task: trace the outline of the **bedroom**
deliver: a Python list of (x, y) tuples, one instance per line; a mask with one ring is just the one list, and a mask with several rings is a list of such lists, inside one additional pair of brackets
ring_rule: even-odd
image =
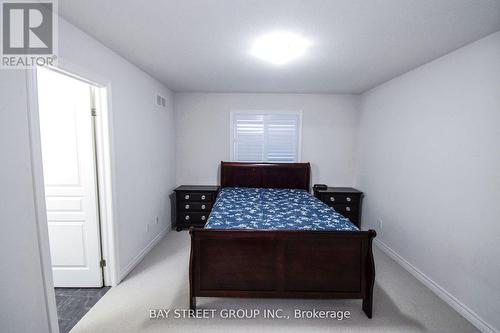
[[(0, 332), (96, 332), (230, 331), (243, 328), (249, 331), (316, 330), (406, 332), (499, 332), (500, 230), (500, 2), (488, 0), (384, 1), (345, 1), (341, 0), (203, 1), (73, 1), (47, 1), (25, 28), (25, 43), (22, 33), (9, 35), (20, 12), (32, 7), (9, 7), (10, 1), (2, 2), (2, 58), (0, 100), (2, 156), (0, 210), (2, 270)], [(210, 239), (222, 235), (208, 227), (189, 232), (188, 227), (214, 224), (225, 208), (223, 198), (238, 198), (231, 187), (259, 188), (234, 205), (241, 208), (257, 197), (261, 198), (248, 209), (256, 211), (240, 229), (256, 224), (256, 232), (227, 231), (227, 242)], [(94, 205), (78, 204), (68, 186), (51, 186), (48, 178), (65, 181), (71, 177), (67, 142), (73, 138), (88, 158), (73, 159), (86, 168)], [(297, 227), (298, 210), (316, 207), (328, 210), (328, 216)], [(86, 125), (53, 110), (72, 105), (79, 99)], [(37, 41), (52, 46), (47, 56), (35, 50), (8, 51)], [(50, 67), (21, 66), (20, 61), (31, 52), (38, 61), (57, 61)], [(69, 135), (73, 120), (90, 135), (84, 141)], [(220, 162), (280, 162), (279, 167), (224, 164)], [(346, 223), (362, 231), (338, 231), (338, 223)], [(337, 318), (316, 318), (313, 311), (328, 311)], [(275, 188), (285, 188), (308, 197), (287, 196)], [(75, 209), (93, 211), (92, 218), (81, 219)], [(35, 28), (50, 18), (51, 28), (43, 33)], [(203, 318), (182, 318), (190, 307)], [(288, 217), (294, 226), (274, 230)], [(241, 212), (232, 213), (220, 223), (228, 224)], [(190, 270), (191, 245), (198, 253)], [(325, 230), (329, 218), (336, 220), (334, 230)]]

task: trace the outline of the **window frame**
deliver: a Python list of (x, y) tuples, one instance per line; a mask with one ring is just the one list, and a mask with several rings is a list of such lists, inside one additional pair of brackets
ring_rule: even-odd
[[(300, 163), (302, 160), (302, 123), (303, 119), (302, 114), (302, 110), (254, 110), (256, 109), (248, 110), (239, 109), (235, 110), (230, 110), (230, 129), (229, 133), (230, 139), (230, 161), (235, 162), (240, 162), (235, 160), (235, 144), (234, 140), (235, 136), (235, 125), (234, 127), (235, 116), (239, 114), (264, 115), (264, 116), (271, 115), (276, 115), (283, 114), (294, 115), (298, 116), (299, 121), (298, 128), (297, 158), (297, 161), (287, 162), (276, 162), (277, 163)], [(275, 162), (261, 161), (247, 161), (250, 163), (275, 163)]]

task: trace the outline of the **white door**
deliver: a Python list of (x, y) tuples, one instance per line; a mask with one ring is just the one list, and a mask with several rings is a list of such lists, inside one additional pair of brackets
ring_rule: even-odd
[(38, 80), (38, 97), (44, 178), (50, 248), (54, 283), (55, 287), (102, 287), (102, 278), (98, 213), (96, 170), (95, 163), (93, 122), (91, 111), (92, 86), (82, 81), (49, 69), (39, 68), (37, 72)]

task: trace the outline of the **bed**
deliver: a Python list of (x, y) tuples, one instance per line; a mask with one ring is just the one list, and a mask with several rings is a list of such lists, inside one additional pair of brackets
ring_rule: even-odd
[(375, 271), (372, 249), (372, 241), (376, 234), (373, 230), (361, 231), (348, 220), (309, 194), (310, 174), (310, 163), (281, 164), (221, 162), (221, 189), (205, 228), (190, 228), (191, 242), (190, 265), (190, 309), (196, 309), (196, 297), (288, 298), (349, 299), (362, 299), (362, 309), (368, 317), (372, 318), (373, 290)]

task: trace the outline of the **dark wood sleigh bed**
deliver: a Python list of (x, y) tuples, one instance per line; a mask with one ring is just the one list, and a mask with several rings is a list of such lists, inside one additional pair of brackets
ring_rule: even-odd
[[(368, 317), (372, 318), (373, 290), (375, 271), (372, 249), (372, 241), (376, 234), (374, 230), (364, 231), (242, 230), (228, 229), (224, 230), (195, 228), (191, 228), (190, 278), (190, 309), (196, 309), (196, 297), (284, 298), (339, 299), (363, 299), (362, 308)], [(221, 187), (230, 187), (234, 186), (272, 188), (295, 188), (309, 191), (310, 181), (310, 163), (281, 164), (221, 162)]]

